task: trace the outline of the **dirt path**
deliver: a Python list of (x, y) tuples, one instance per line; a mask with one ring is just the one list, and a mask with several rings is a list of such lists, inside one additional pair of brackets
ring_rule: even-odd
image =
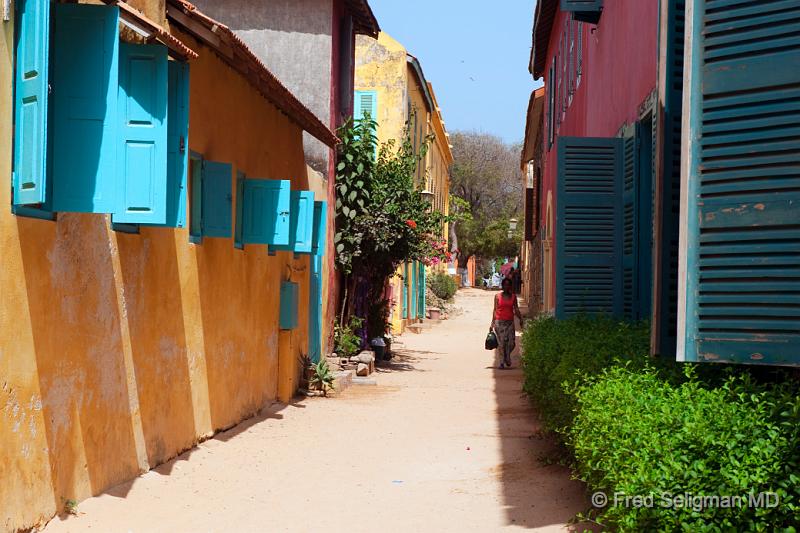
[(391, 366), (376, 374), (378, 386), (355, 386), (334, 399), (309, 399), (265, 413), (128, 483), (79, 504), (79, 516), (52, 520), (45, 531), (341, 531), (492, 531), (508, 527), (562, 530), (567, 520), (587, 506), (582, 485), (569, 479), (569, 472), (561, 466), (544, 466), (536, 459), (550, 447), (535, 436), (537, 426), (526, 400), (520, 395), (521, 371), (491, 369), (492, 355), (482, 347), (491, 312), (491, 294), (477, 290), (460, 291), (457, 302), (466, 312), (419, 335), (406, 334), (404, 351)]

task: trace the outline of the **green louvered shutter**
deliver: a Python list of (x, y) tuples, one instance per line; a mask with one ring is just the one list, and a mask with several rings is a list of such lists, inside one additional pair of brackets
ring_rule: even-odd
[(622, 166), (622, 138), (594, 138), (560, 137), (558, 141), (558, 154), (556, 244), (556, 316), (562, 318), (578, 313), (606, 313), (619, 316), (622, 312), (621, 214), (619, 207), (621, 196)]
[(654, 332), (653, 352), (674, 358), (676, 347), (678, 285), (679, 227), (681, 164), (681, 144), (685, 19), (685, 0), (668, 0), (668, 22), (667, 26), (663, 123), (663, 148), (661, 162), (660, 204), (659, 228), (659, 261), (658, 278), (655, 282), (658, 288), (657, 302), (655, 302), (652, 325)]
[(680, 289), (678, 359), (690, 361), (714, 361), (800, 365), (800, 177), (798, 163), (800, 156), (800, 0), (764, 0), (756, 2), (737, 0), (689, 0), (686, 43), (692, 62), (684, 87), (688, 107), (688, 130), (684, 130), (684, 204), (682, 208), (681, 266), (686, 274)]
[(53, 112), (53, 156), (52, 173), (54, 210), (68, 212), (113, 213), (117, 208), (117, 146), (119, 131), (117, 119), (118, 100), (119, 52), (119, 7), (79, 4), (55, 4), (55, 21), (51, 83)]
[(637, 318), (638, 300), (637, 282), (639, 273), (637, 268), (638, 248), (638, 218), (637, 207), (638, 185), (638, 160), (637, 139), (635, 134), (622, 139), (623, 153), (622, 209), (622, 312), (624, 317), (628, 319)]
[(419, 282), (418, 307), (417, 314), (418, 318), (425, 318), (426, 314), (426, 269), (424, 264), (422, 262), (418, 263), (419, 273)]
[(117, 207), (112, 216), (115, 223), (134, 223), (165, 224), (167, 215), (167, 176), (168, 172), (167, 139), (168, 60), (166, 47), (162, 45), (141, 45), (124, 42), (120, 44), (118, 107), (119, 128), (117, 162)]
[(46, 200), (46, 180), (48, 85), (49, 27), (50, 0), (27, 0), (18, 2), (17, 21), (16, 62), (14, 111), (15, 115), (13, 203), (17, 205), (43, 204)]

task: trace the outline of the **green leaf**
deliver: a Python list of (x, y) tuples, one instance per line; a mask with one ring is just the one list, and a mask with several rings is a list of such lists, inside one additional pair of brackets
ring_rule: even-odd
[(340, 162), (337, 166), (337, 170), (340, 171), (342, 171), (346, 166), (347, 165), (343, 162)]
[(337, 248), (337, 253), (341, 253), (344, 249), (345, 248), (344, 244), (341, 243), (337, 245), (336, 250)]

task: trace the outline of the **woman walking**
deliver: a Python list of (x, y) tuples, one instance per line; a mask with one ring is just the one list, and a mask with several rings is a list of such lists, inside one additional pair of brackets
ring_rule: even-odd
[(492, 326), (497, 337), (498, 343), (496, 354), (500, 361), (498, 367), (500, 369), (504, 369), (511, 366), (511, 354), (515, 346), (515, 331), (514, 316), (518, 318), (522, 327), (523, 323), (523, 319), (519, 309), (516, 295), (512, 291), (512, 280), (508, 278), (504, 278), (502, 282), (502, 291), (495, 296), (493, 314), (493, 322)]

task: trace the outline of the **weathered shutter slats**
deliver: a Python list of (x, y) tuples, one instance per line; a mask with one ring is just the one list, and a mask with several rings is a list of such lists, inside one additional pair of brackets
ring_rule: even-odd
[(622, 175), (622, 138), (593, 138), (559, 137), (558, 156), (556, 242), (557, 294), (556, 315), (561, 318), (581, 312), (621, 315), (623, 310), (621, 260), (621, 214), (618, 208), (621, 199)]
[(314, 205), (314, 193), (310, 191), (291, 191), (290, 202), (290, 218), (288, 234), (288, 244), (282, 245), (271, 246), (271, 250), (282, 251), (291, 251), (297, 253), (311, 253), (312, 249)]
[(623, 316), (629, 319), (637, 318), (638, 303), (637, 292), (637, 282), (638, 274), (637, 269), (638, 245), (637, 220), (638, 174), (637, 170), (638, 164), (636, 138), (635, 133), (623, 139), (622, 218), (622, 284)]
[(693, 31), (686, 40), (692, 47), (694, 65), (685, 89), (690, 92), (689, 132), (692, 136), (684, 141), (688, 162), (684, 185), (688, 201), (680, 213), (687, 229), (681, 246), (687, 277), (681, 291), (686, 307), (680, 310), (683, 326), (678, 345), (678, 358), (693, 361), (718, 361), (800, 365), (800, 195), (797, 163), (800, 159), (800, 35), (796, 30), (800, 14), (800, 0), (766, 0), (755, 4), (738, 1), (708, 0), (694, 3)]
[(118, 137), (117, 104), (119, 65), (118, 7), (80, 4), (55, 4), (55, 22), (52, 69), (53, 137), (53, 207), (54, 211), (105, 213), (113, 213), (116, 207), (117, 172), (116, 157)]
[(15, 116), (15, 127), (13, 201), (14, 205), (27, 205), (44, 203), (46, 199), (48, 88), (48, 67), (50, 28), (50, 0), (29, 0), (20, 3), (17, 15), (17, 28), (15, 90), (14, 112)]
[(243, 207), (242, 220), (243, 224), (242, 235), (243, 242), (247, 244), (258, 244), (277, 245), (289, 242), (290, 191), (290, 182), (286, 180), (276, 180), (244, 179), (243, 184)]
[(162, 224), (166, 223), (167, 207), (167, 107), (168, 69), (167, 48), (161, 45), (139, 45), (122, 42), (120, 46), (118, 113), (120, 121), (117, 161), (117, 207), (113, 214), (114, 221), (120, 223), (139, 223)]

